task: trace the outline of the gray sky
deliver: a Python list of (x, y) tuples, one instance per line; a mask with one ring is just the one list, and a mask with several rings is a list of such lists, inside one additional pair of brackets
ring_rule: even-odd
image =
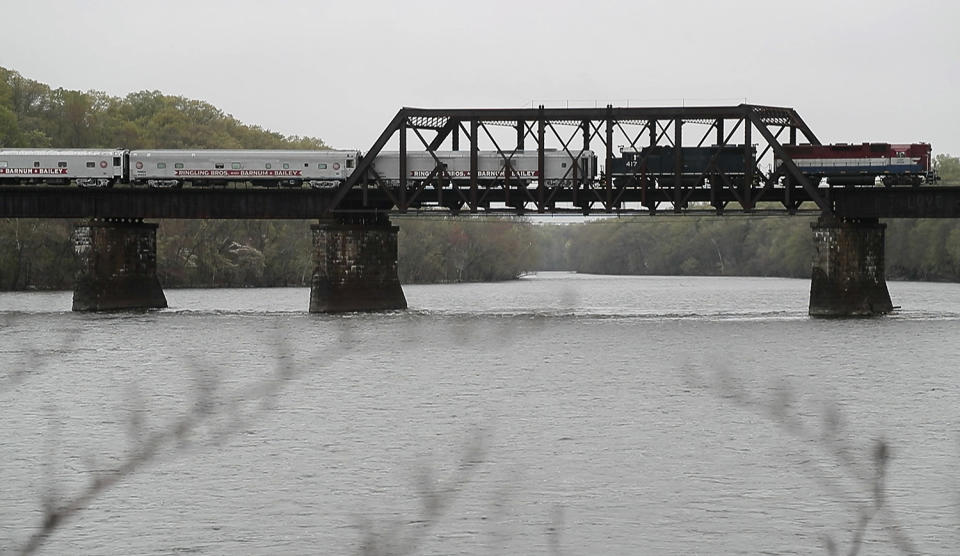
[(545, 105), (673, 105), (757, 103), (795, 107), (823, 142), (858, 141), (931, 142), (936, 153), (960, 154), (960, 2), (949, 0), (793, 1), (536, 1), (293, 1), (60, 1), (9, 1), (2, 8), (3, 30), (0, 34), (0, 65), (57, 88), (102, 90), (119, 97), (145, 88), (205, 100), (244, 121), (284, 133), (318, 136), (334, 147), (367, 149), (400, 107), (511, 107)]

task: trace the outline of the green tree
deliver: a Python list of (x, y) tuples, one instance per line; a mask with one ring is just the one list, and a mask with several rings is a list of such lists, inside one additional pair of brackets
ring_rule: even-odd
[(6, 106), (0, 104), (0, 148), (9, 147), (14, 146), (18, 141), (20, 134), (16, 116), (12, 110)]
[(941, 184), (960, 185), (960, 158), (946, 154), (939, 154), (935, 157), (934, 166), (941, 179)]

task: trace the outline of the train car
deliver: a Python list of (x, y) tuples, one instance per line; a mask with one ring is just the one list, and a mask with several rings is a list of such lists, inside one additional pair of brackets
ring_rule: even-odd
[(127, 160), (126, 151), (121, 149), (0, 149), (0, 184), (38, 184), (67, 185), (73, 182), (82, 187), (109, 187), (126, 179), (127, 169)]
[[(900, 185), (919, 185), (924, 182), (937, 181), (931, 165), (931, 146), (926, 143), (902, 144), (878, 143), (846, 144), (841, 143), (826, 145), (784, 145), (784, 150), (805, 176), (818, 184), (824, 177), (832, 185), (874, 185), (878, 177), (885, 186)], [(775, 157), (775, 168), (783, 163), (779, 157)]]
[(188, 182), (193, 186), (225, 185), (229, 183), (249, 182), (255, 185), (299, 187), (305, 185), (313, 187), (328, 187), (335, 186), (347, 178), (356, 166), (359, 156), (359, 151), (346, 150), (300, 151), (296, 150), (137, 150), (129, 152), (130, 182), (134, 185), (146, 185), (152, 187), (180, 187)]
[[(511, 156), (506, 153), (510, 165), (507, 171), (504, 157), (494, 151), (480, 151), (477, 158), (477, 180), (487, 185), (506, 183), (529, 185), (539, 183), (538, 153), (534, 151), (518, 151)], [(552, 187), (582, 182), (584, 178), (591, 182), (596, 177), (596, 155), (591, 151), (573, 151), (574, 160), (565, 151), (546, 151), (544, 155), (544, 169), (545, 185)], [(435, 155), (445, 167), (446, 173), (454, 181), (462, 185), (470, 183), (470, 151), (435, 151)], [(392, 186), (399, 184), (399, 151), (383, 151), (376, 156), (371, 169), (379, 179)], [(408, 152), (406, 159), (407, 179), (413, 181), (428, 179), (434, 171), (437, 162), (429, 152)], [(434, 177), (446, 178), (438, 173)], [(369, 178), (374, 182), (374, 174)]]
[[(756, 149), (752, 145), (748, 152), (743, 145), (706, 146), (704, 147), (681, 147), (681, 184), (685, 186), (703, 186), (706, 179), (718, 179), (721, 173), (734, 183), (741, 183), (749, 164), (754, 164)], [(676, 168), (676, 149), (672, 146), (649, 146), (639, 150), (631, 148), (621, 150), (621, 156), (613, 160), (611, 171), (615, 179), (630, 179), (635, 181), (640, 179), (655, 180), (665, 186), (672, 186), (675, 182)]]

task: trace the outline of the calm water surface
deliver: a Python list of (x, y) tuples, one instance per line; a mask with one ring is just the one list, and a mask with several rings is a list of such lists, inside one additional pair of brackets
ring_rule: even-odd
[(875, 467), (869, 454), (877, 441), (888, 442), (892, 455), (886, 477), (887, 508), (868, 525), (861, 554), (896, 554), (889, 531), (899, 530), (924, 553), (956, 554), (960, 548), (960, 505), (957, 365), (960, 360), (960, 284), (889, 283), (898, 314), (867, 320), (810, 320), (806, 315), (809, 281), (753, 278), (608, 277), (559, 273), (533, 276), (512, 283), (405, 287), (411, 310), (382, 315), (309, 316), (307, 289), (167, 290), (168, 310), (136, 314), (88, 315), (70, 313), (70, 292), (0, 294), (0, 478), (0, 551), (21, 545), (38, 523), (43, 499), (75, 496), (97, 474), (117, 469), (149, 435), (209, 406), (216, 410), (180, 441), (163, 445), (160, 456), (97, 498), (49, 540), (42, 554), (358, 554), (365, 539), (387, 550), (412, 545), (417, 554), (823, 554), (829, 538), (846, 554), (862, 508), (870, 508)]

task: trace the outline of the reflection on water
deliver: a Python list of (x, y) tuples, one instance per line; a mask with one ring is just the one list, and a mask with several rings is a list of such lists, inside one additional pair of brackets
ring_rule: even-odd
[[(808, 281), (752, 278), (602, 277), (550, 272), (507, 283), (404, 287), (411, 311), (337, 316), (307, 314), (307, 289), (167, 290), (170, 309), (146, 313), (94, 315), (70, 313), (70, 292), (0, 294), (0, 399), (5, 427), (0, 442), (6, 497), (0, 508), (0, 546), (14, 546), (28, 536), (52, 484), (64, 495), (80, 491), (96, 470), (114, 470), (137, 444), (130, 415), (142, 415), (144, 431), (161, 430), (196, 405), (204, 388), (225, 400), (271, 377), (278, 367), (297, 371), (279, 396), (252, 408), (233, 435), (218, 437), (216, 420), (101, 497), (52, 538), (45, 552), (97, 554), (287, 554), (356, 552), (369, 531), (420, 535), (417, 554), (550, 553), (553, 545), (570, 554), (820, 553), (828, 536), (845, 552), (863, 505), (871, 501), (869, 452), (880, 437), (892, 447), (886, 494), (894, 517), (879, 518), (866, 529), (867, 554), (897, 553), (885, 528), (897, 524), (927, 553), (952, 554), (957, 544), (956, 425), (960, 413), (954, 368), (959, 358), (960, 285), (890, 282), (897, 315), (867, 320), (813, 320), (806, 317)], [(426, 485), (452, 490), (438, 521), (423, 520)], [(457, 469), (475, 448), (479, 461), (461, 481)]]

